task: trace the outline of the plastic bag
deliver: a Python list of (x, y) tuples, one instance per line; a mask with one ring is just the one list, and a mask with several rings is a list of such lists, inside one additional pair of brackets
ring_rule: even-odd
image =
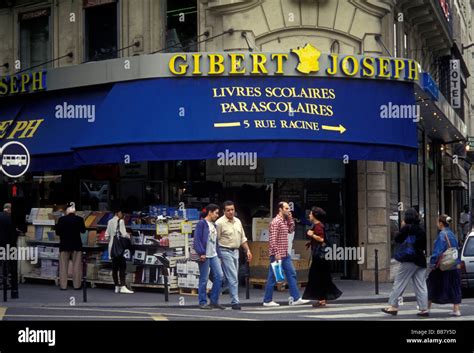
[(271, 264), (275, 278), (277, 282), (283, 282), (285, 278), (283, 272), (282, 264), (281, 260), (273, 262)]

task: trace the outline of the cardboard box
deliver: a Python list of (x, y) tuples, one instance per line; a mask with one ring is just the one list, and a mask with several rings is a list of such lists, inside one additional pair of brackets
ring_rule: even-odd
[(187, 288), (187, 277), (180, 276), (179, 278), (178, 276), (178, 287)]
[(188, 261), (187, 264), (187, 274), (190, 275), (198, 275), (198, 277), (200, 273), (199, 270), (199, 266), (197, 262), (192, 261)]
[(177, 269), (177, 273), (180, 274), (187, 274), (187, 263), (177, 263), (176, 267)]
[(168, 235), (169, 242), (169, 246), (170, 248), (174, 248), (185, 247), (186, 235), (180, 233), (174, 232)]

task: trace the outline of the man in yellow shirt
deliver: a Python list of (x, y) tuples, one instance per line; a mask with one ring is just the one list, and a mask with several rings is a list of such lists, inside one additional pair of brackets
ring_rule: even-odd
[(240, 220), (234, 216), (235, 212), (235, 204), (231, 201), (226, 201), (224, 204), (224, 216), (220, 217), (216, 222), (218, 237), (218, 242), (222, 264), (223, 271), (228, 284), (231, 298), (231, 305), (233, 310), (241, 310), (238, 294), (238, 278), (239, 256), (239, 249), (242, 245), (246, 253), (247, 257), (247, 261), (251, 262), (252, 256), (249, 248), (247, 239)]

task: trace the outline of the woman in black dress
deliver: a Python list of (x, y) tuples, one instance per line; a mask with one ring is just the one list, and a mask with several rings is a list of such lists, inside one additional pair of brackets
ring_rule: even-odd
[(307, 235), (311, 240), (312, 261), (309, 273), (308, 282), (305, 291), (303, 295), (303, 299), (317, 300), (312, 306), (315, 307), (326, 306), (326, 300), (335, 300), (343, 294), (334, 284), (331, 277), (329, 260), (326, 260), (324, 257), (318, 256), (317, 248), (325, 245), (326, 237), (324, 224), (322, 222), (326, 215), (325, 211), (318, 207), (313, 207), (310, 213), (309, 218), (313, 225), (312, 229), (308, 230)]

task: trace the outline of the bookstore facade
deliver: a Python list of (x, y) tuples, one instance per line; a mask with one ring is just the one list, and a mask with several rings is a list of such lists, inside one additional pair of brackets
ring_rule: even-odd
[[(418, 124), (420, 116), (415, 114), (417, 100), (424, 99), (429, 103), (434, 92), (429, 79), (414, 60), (352, 55), (322, 54), (317, 48), (308, 45), (285, 53), (212, 53), (160, 54), (111, 60), (7, 78), (0, 83), (0, 92), (6, 93), (0, 100), (0, 138), (4, 141), (18, 141), (25, 145), (31, 157), (28, 172), (18, 179), (5, 179), (1, 198), (18, 198), (20, 209), (50, 207), (74, 200), (82, 210), (104, 211), (119, 203), (127, 213), (146, 210), (152, 205), (169, 205), (173, 213), (179, 206), (198, 210), (210, 202), (235, 201), (238, 213), (249, 234), (256, 233), (255, 219), (272, 217), (278, 200), (289, 200), (300, 223), (294, 238), (303, 240), (307, 212), (316, 204), (328, 212), (328, 234), (338, 246), (357, 246), (361, 242), (358, 233), (359, 184), (357, 161), (380, 161), (410, 164), (410, 201), (424, 213), (428, 202), (425, 169), (425, 147), (431, 144)], [(391, 222), (399, 223), (399, 187), (389, 205)], [(334, 271), (358, 278), (357, 266), (335, 265)], [(432, 150), (433, 172), (440, 167), (440, 159), (433, 144)], [(400, 184), (400, 170), (397, 179), (390, 178), (391, 185)], [(253, 240), (260, 240), (260, 234), (253, 234)]]

